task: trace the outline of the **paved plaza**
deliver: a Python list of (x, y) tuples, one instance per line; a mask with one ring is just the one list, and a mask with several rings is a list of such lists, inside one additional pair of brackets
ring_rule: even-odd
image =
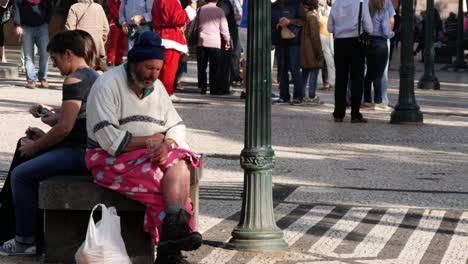
[[(190, 61), (188, 74), (184, 78), (184, 90), (176, 94), (182, 100), (175, 104), (188, 129), (188, 140), (193, 150), (205, 154), (204, 172), (200, 192), (200, 223), (198, 229), (204, 236), (204, 244), (198, 251), (186, 253), (190, 262), (208, 264), (274, 264), (313, 263), (334, 264), (347, 263), (358, 264), (468, 263), (468, 73), (448, 70), (442, 65), (436, 64), (436, 73), (441, 83), (441, 90), (416, 90), (416, 99), (424, 115), (424, 125), (389, 125), (390, 111), (364, 110), (363, 115), (370, 120), (368, 124), (351, 124), (349, 118), (349, 111), (344, 123), (333, 123), (333, 92), (317, 91), (324, 104), (296, 106), (272, 105), (272, 144), (277, 159), (273, 171), (274, 210), (278, 226), (282, 229), (289, 247), (287, 251), (274, 253), (240, 252), (223, 248), (240, 217), (243, 172), (239, 163), (239, 156), (244, 144), (245, 101), (239, 98), (240, 88), (234, 87), (235, 94), (224, 96), (199, 95), (196, 88), (196, 62)], [(26, 111), (33, 102), (59, 106), (61, 97), (61, 77), (51, 65), (50, 89), (23, 89), (25, 78), (0, 80), (0, 176), (5, 174), (8, 169), (17, 139), (22, 136), (28, 126), (46, 127)], [(392, 105), (396, 104), (398, 97), (398, 57), (391, 64), (389, 97)], [(0, 264), (40, 263), (40, 258), (0, 258)], [(8, 54), (10, 61), (18, 61), (20, 50), (9, 47)], [(422, 75), (422, 64), (417, 64), (415, 77), (417, 81)], [(276, 84), (273, 91), (278, 92)]]

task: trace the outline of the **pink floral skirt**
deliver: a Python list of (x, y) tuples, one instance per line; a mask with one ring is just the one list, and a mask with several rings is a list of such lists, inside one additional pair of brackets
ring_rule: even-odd
[[(136, 200), (144, 204), (146, 207), (144, 222), (144, 230), (150, 233), (155, 246), (159, 240), (158, 227), (161, 225), (165, 216), (163, 196), (162, 197), (164, 175), (167, 169), (181, 160), (185, 160), (193, 166), (198, 168), (200, 164), (200, 155), (185, 149), (179, 148), (175, 148), (169, 152), (167, 162), (163, 165), (152, 163), (149, 157), (147, 148), (124, 153), (115, 157), (110, 155), (102, 149), (97, 148), (88, 150), (85, 157), (87, 167), (92, 173), (95, 183), (103, 187), (111, 189), (120, 193), (131, 199)], [(193, 217), (192, 206), (191, 201), (189, 198), (186, 203), (186, 209)], [(192, 231), (194, 229), (194, 221), (192, 216), (189, 224)]]

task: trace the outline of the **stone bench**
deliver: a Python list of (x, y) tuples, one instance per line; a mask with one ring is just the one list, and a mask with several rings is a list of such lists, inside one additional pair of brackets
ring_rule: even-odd
[[(40, 183), (39, 192), (39, 208), (44, 210), (44, 222), (45, 254), (44, 263), (75, 263), (74, 254), (85, 239), (90, 212), (95, 204), (102, 203), (108, 206), (115, 206), (121, 221), (121, 232), (129, 255), (133, 264), (148, 264), (154, 262), (154, 248), (149, 234), (143, 231), (143, 223), (145, 207), (138, 202), (129, 199), (114, 191), (103, 188), (93, 183), (91, 175), (65, 175), (50, 178)], [(199, 169), (191, 168), (190, 179), (190, 196), (192, 200), (195, 219), (195, 223), (198, 224), (199, 200), (199, 183), (202, 173), (202, 165)], [(100, 213), (96, 213), (95, 220), (100, 219)]]
[(13, 63), (0, 63), (0, 78), (3, 79), (15, 79), (19, 78), (18, 67), (18, 65)]

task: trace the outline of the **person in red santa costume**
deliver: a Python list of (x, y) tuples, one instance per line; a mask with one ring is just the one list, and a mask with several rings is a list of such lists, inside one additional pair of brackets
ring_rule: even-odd
[(196, 1), (192, 1), (184, 10), (179, 0), (156, 0), (153, 2), (152, 13), (153, 27), (155, 32), (161, 36), (163, 44), (165, 48), (165, 60), (159, 76), (160, 81), (162, 82), (172, 100), (177, 100), (177, 97), (173, 93), (173, 86), (178, 66), (181, 53), (188, 53), (188, 46), (182, 29), (187, 23), (195, 18), (197, 5)]
[(109, 19), (110, 25), (110, 30), (107, 51), (107, 66), (117, 66), (123, 63), (123, 56), (127, 49), (127, 39), (126, 35), (123, 31), (119, 22), (119, 12), (121, 0), (108, 0)]

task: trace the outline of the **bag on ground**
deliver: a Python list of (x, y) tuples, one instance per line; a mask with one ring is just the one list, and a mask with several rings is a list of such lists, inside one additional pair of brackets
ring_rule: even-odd
[[(117, 215), (115, 207), (111, 207), (107, 208), (104, 204), (97, 204), (91, 212), (85, 241), (80, 247), (75, 255), (76, 264), (113, 264), (117, 263), (122, 264), (132, 264), (127, 253), (124, 242), (121, 235), (120, 221), (120, 217)], [(95, 224), (93, 218), (93, 212), (97, 207), (101, 207), (102, 213), (102, 219)]]

